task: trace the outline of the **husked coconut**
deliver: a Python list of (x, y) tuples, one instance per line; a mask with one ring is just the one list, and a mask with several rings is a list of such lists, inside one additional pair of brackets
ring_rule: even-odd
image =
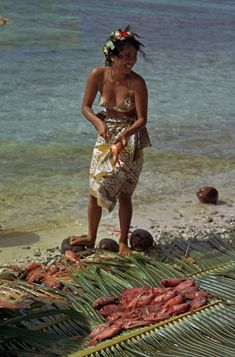
[(198, 198), (201, 203), (213, 204), (217, 204), (218, 200), (218, 193), (217, 189), (211, 186), (202, 186), (196, 193), (196, 194)]
[(119, 251), (119, 247), (118, 243), (114, 240), (110, 238), (103, 238), (99, 243), (99, 248), (102, 249), (108, 250), (110, 251), (117, 252)]
[(62, 241), (61, 248), (61, 253), (64, 254), (66, 250), (69, 250), (74, 252), (77, 253), (84, 251), (85, 251), (85, 246), (83, 245), (71, 245), (70, 242), (70, 237), (67, 238)]
[(130, 236), (130, 245), (132, 249), (132, 250), (139, 251), (144, 251), (152, 247), (153, 246), (154, 240), (152, 236), (147, 230), (141, 229), (137, 229), (133, 231)]

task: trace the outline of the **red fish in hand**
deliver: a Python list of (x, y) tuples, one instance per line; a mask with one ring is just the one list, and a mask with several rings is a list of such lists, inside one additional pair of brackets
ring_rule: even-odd
[(119, 141), (116, 143), (111, 145), (111, 153), (114, 159), (114, 166), (118, 165), (120, 166), (119, 156), (124, 147), (123, 143), (120, 141)]

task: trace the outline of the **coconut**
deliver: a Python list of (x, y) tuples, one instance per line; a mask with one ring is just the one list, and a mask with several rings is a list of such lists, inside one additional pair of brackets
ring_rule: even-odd
[(143, 229), (137, 229), (133, 231), (130, 236), (130, 245), (132, 249), (132, 250), (139, 251), (145, 251), (153, 246), (154, 240), (151, 234), (147, 231)]
[(110, 238), (104, 238), (100, 240), (99, 244), (99, 248), (102, 249), (108, 250), (110, 251), (117, 252), (119, 251), (119, 247), (118, 243), (114, 240)]
[(70, 250), (76, 253), (78, 253), (84, 251), (85, 251), (85, 246), (83, 245), (71, 245), (70, 242), (70, 237), (67, 238), (62, 241), (61, 248), (61, 253), (64, 254), (66, 250)]
[(196, 193), (197, 196), (201, 203), (213, 204), (217, 204), (218, 200), (218, 193), (217, 189), (211, 186), (202, 186)]

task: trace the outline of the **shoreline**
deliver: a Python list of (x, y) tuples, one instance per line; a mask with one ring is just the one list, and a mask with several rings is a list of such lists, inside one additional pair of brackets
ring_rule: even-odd
[[(185, 239), (195, 238), (199, 239), (203, 239), (211, 233), (221, 233), (226, 235), (226, 232), (235, 230), (235, 196), (228, 193), (220, 198), (217, 205), (207, 204), (200, 203), (194, 195), (181, 197), (175, 197), (171, 200), (167, 200), (147, 205), (134, 207), (134, 211), (131, 229), (141, 228), (150, 232), (153, 236), (156, 243), (166, 243), (177, 237)], [(40, 227), (33, 229), (27, 229), (4, 231), (0, 231), (0, 268), (12, 263), (17, 262), (21, 264), (27, 261), (48, 259), (56, 254), (60, 254), (60, 248), (62, 241), (70, 235), (85, 234), (87, 225), (84, 219), (79, 222), (77, 221), (60, 226)], [(118, 219), (117, 206), (110, 214), (104, 211), (98, 233), (96, 244), (97, 247), (101, 238), (111, 238), (117, 241), (119, 233), (114, 230), (119, 228)]]

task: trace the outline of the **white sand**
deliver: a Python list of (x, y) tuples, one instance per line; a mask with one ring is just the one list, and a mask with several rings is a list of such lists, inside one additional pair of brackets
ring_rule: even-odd
[[(171, 201), (157, 202), (152, 205), (146, 205), (135, 210), (135, 207), (132, 224), (132, 231), (136, 228), (142, 228), (151, 232), (155, 238), (160, 231), (174, 232), (181, 227), (192, 228), (196, 231), (199, 230), (205, 230), (213, 228), (218, 230), (223, 229), (235, 229), (235, 195), (223, 194), (220, 198), (218, 205), (213, 205), (201, 204), (195, 196), (175, 198)], [(18, 259), (23, 259), (34, 254), (39, 248), (42, 252), (51, 248), (60, 247), (62, 240), (70, 235), (85, 234), (87, 227), (86, 222), (75, 223), (60, 227), (40, 228), (29, 231), (22, 229), (15, 231), (8, 232), (4, 231), (0, 232), (0, 264), (8, 263)], [(118, 233), (112, 231), (112, 228), (118, 228), (118, 213), (116, 208), (112, 213), (108, 214), (104, 211), (98, 234), (97, 243), (103, 238), (112, 238), (118, 240)]]

